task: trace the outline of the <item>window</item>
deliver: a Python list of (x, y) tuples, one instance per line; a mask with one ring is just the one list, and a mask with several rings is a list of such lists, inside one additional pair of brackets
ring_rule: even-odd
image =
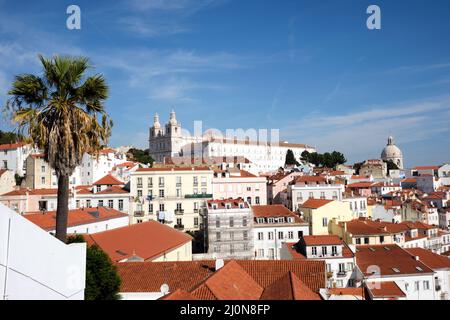
[(164, 187), (164, 177), (159, 177), (159, 185), (160, 187)]
[(337, 255), (337, 246), (332, 246), (332, 255)]
[(312, 247), (311, 250), (312, 255), (317, 255), (317, 247)]
[(262, 257), (260, 258), (264, 257), (264, 249), (259, 249), (258, 252), (258, 257)]
[(325, 192), (321, 192), (320, 197), (321, 199), (325, 199)]
[(250, 204), (252, 204), (251, 197), (247, 197), (247, 202)]
[(282, 240), (283, 238), (284, 240), (284, 235), (282, 231), (279, 231), (278, 234), (278, 239)]
[(164, 189), (160, 189), (159, 192), (159, 196), (160, 198), (164, 198), (165, 196)]
[(322, 220), (323, 227), (327, 227), (328, 225), (328, 221), (327, 217), (324, 217)]
[(288, 239), (293, 239), (293, 231), (289, 231), (288, 234)]
[(380, 236), (380, 243), (383, 244), (384, 242), (384, 236)]
[(419, 281), (415, 281), (414, 288), (415, 291), (419, 291), (420, 287), (420, 282)]
[(354, 264), (352, 262), (348, 262), (350, 263), (347, 263), (347, 270), (351, 272), (351, 270), (352, 272), (354, 268)]
[(274, 233), (272, 232), (268, 232), (268, 240), (273, 240), (274, 238)]
[(220, 228), (220, 220), (218, 217), (215, 222), (216, 222), (216, 228)]
[(314, 197), (313, 192), (309, 192), (309, 198), (313, 199)]
[(181, 211), (182, 209), (182, 203), (176, 203), (176, 209), (177, 211)]
[(339, 271), (340, 273), (344, 273), (345, 271), (345, 263), (339, 263)]
[(256, 196), (258, 197), (255, 197), (255, 202), (258, 206), (260, 203), (260, 197)]
[(45, 177), (41, 177), (41, 184), (45, 184), (46, 182), (46, 181)]
[(181, 189), (178, 189), (177, 187), (176, 192), (176, 197), (180, 198), (181, 196)]
[(138, 197), (142, 197), (143, 195), (143, 194), (142, 190), (137, 190), (137, 195)]
[(5, 159), (3, 162), (3, 169), (8, 169), (8, 163)]
[(369, 238), (367, 237), (365, 238), (364, 239), (364, 244), (369, 244)]
[(80, 208), (80, 200), (76, 200), (76, 207), (77, 209)]
[(332, 272), (331, 266), (332, 265), (327, 263), (326, 266), (326, 272)]
[(137, 178), (137, 188), (142, 188), (143, 186), (142, 181), (142, 177), (138, 177), (140, 178)]
[(108, 200), (108, 206), (109, 208), (113, 208), (114, 206), (114, 201), (112, 200)]
[(177, 225), (180, 226), (182, 225), (182, 219), (181, 218), (177, 218)]
[(165, 204), (164, 203), (160, 203), (159, 206), (159, 211), (163, 211), (164, 213), (165, 209)]
[(336, 191), (334, 191), (333, 194), (333, 200), (337, 200), (338, 199), (338, 195)]
[(303, 231), (298, 231), (298, 237), (299, 239), (303, 237)]
[(98, 202), (98, 206), (101, 207), (103, 207), (103, 200), (99, 200)]
[(148, 179), (148, 187), (151, 188), (153, 187), (153, 179), (154, 178), (150, 177)]
[(322, 248), (322, 255), (327, 255), (327, 248), (328, 247), (324, 246)]
[(86, 200), (86, 206), (87, 208), (91, 208), (91, 200)]
[(41, 166), (41, 172), (44, 173), (45, 173), (45, 166)]
[(245, 216), (243, 219), (242, 225), (245, 227), (247, 226), (247, 219)]
[(264, 240), (264, 237), (262, 232), (258, 232), (258, 240)]
[[(151, 202), (149, 205), (149, 213), (151, 213), (152, 214), (154, 209), (153, 206), (153, 205)], [(120, 203), (119, 201), (119, 205), (120, 207)]]
[(243, 233), (243, 238), (244, 240), (248, 240), (248, 233), (249, 232), (245, 231)]
[(194, 186), (198, 186), (198, 178), (199, 177), (195, 176), (193, 178), (193, 184)]
[(216, 232), (216, 241), (221, 241), (221, 236), (220, 232)]
[(429, 281), (424, 281), (423, 284), (424, 290), (430, 290), (430, 285)]
[(230, 227), (234, 227), (234, 221), (233, 217), (230, 217), (229, 220), (229, 225)]
[(361, 244), (361, 238), (356, 238), (356, 244)]
[(274, 259), (275, 255), (275, 251), (274, 248), (270, 248), (269, 251), (269, 259)]

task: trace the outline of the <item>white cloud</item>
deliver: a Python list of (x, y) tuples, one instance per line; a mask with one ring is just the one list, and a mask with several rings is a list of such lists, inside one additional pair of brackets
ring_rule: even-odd
[(343, 151), (348, 157), (350, 161), (358, 161), (373, 157), (377, 158), (389, 135), (394, 135), (399, 145), (414, 143), (431, 139), (438, 134), (450, 131), (450, 118), (444, 115), (450, 110), (450, 97), (443, 97), (407, 104), (401, 104), (381, 106), (369, 110), (333, 116), (328, 116), (317, 114), (312, 114), (298, 121), (280, 129), (283, 137), (316, 146), (322, 152), (333, 150)]

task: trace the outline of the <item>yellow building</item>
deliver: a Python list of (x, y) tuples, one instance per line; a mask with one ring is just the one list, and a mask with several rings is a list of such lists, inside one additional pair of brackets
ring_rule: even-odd
[(330, 234), (330, 225), (334, 218), (338, 221), (348, 221), (352, 220), (352, 212), (349, 207), (349, 204), (344, 202), (331, 200), (319, 199), (309, 199), (299, 207), (299, 210), (302, 214), (302, 218), (309, 223), (310, 229), (310, 235), (326, 235)]
[(26, 188), (33, 189), (37, 189), (52, 188), (52, 170), (48, 164), (44, 159), (44, 154), (32, 154), (27, 157), (26, 162), (26, 177), (24, 181), (22, 186)]
[(369, 219), (354, 219), (356, 220), (342, 222), (332, 221), (330, 228), (331, 233), (340, 237), (348, 244), (361, 245), (402, 244), (405, 240), (405, 234), (407, 227), (406, 225), (379, 221), (373, 221)]
[(153, 220), (159, 221), (180, 230), (191, 231), (196, 231), (200, 229), (201, 220), (201, 213), (205, 210), (207, 200), (212, 200), (212, 180), (214, 171), (207, 167), (182, 167), (174, 168), (140, 168), (131, 174), (130, 187), (130, 211), (132, 224)]

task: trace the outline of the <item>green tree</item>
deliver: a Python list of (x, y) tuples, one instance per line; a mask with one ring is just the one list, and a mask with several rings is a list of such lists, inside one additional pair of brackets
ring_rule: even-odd
[(12, 132), (5, 132), (0, 130), (0, 144), (9, 144), (17, 142), (21, 140), (21, 138), (19, 135)]
[(111, 133), (112, 123), (104, 108), (104, 103), (108, 95), (108, 88), (104, 77), (99, 74), (87, 77), (86, 72), (90, 68), (89, 59), (82, 57), (77, 58), (62, 56), (56, 56), (50, 59), (39, 56), (42, 67), (42, 76), (27, 74), (16, 76), (11, 89), (8, 93), (11, 96), (6, 105), (7, 110), (12, 111), (12, 119), (18, 126), (18, 131), (22, 134), (31, 142), (44, 151), (45, 159), (55, 171), (58, 178), (58, 199), (56, 221), (56, 237), (62, 241), (66, 242), (67, 230), (69, 187), (69, 178), (77, 166), (81, 164), (82, 158), (85, 153), (96, 154), (104, 147)]
[(389, 160), (384, 162), (387, 164), (387, 171), (389, 172), (391, 170), (399, 170), (398, 164), (397, 166), (392, 160)]
[(310, 153), (306, 150), (302, 152), (301, 156), (301, 160), (306, 162), (309, 163), (310, 161)]
[(295, 158), (293, 151), (290, 149), (288, 149), (286, 155), (285, 161), (285, 165), (296, 165), (300, 164), (298, 162)]
[[(117, 269), (108, 256), (102, 249), (95, 245), (91, 246), (88, 246), (86, 260), (86, 277), (85, 300), (118, 300), (121, 280), (117, 272)], [(67, 238), (68, 243), (76, 243), (85, 242), (83, 237), (79, 235)]]
[(154, 159), (150, 156), (149, 149), (143, 150), (138, 149), (134, 148), (132, 148), (128, 151), (128, 155), (130, 159), (130, 160), (138, 162), (145, 164), (150, 164), (152, 167), (153, 165)]
[(314, 166), (318, 167), (322, 166), (324, 161), (323, 160), (323, 155), (316, 152), (312, 153), (311, 152), (309, 156), (310, 160), (310, 163), (316, 165)]
[(332, 162), (333, 166), (331, 167), (335, 168), (337, 165), (344, 164), (348, 161), (347, 160), (344, 155), (344, 154), (341, 153), (336, 151), (333, 151), (331, 154)]

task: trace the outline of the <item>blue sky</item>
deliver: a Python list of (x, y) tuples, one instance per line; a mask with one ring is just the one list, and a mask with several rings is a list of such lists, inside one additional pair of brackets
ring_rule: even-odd
[[(186, 0), (50, 1), (0, 0), (0, 100), (6, 101), (6, 92), (15, 74), (39, 72), (37, 53), (47, 55), (60, 54), (83, 55), (90, 57), (98, 72), (104, 73), (112, 90), (106, 107), (115, 122), (111, 145), (115, 146), (132, 144), (147, 148), (148, 130), (154, 113), (158, 112), (163, 122), (167, 121), (169, 111), (174, 107), (178, 118), (187, 129), (192, 130), (194, 120), (203, 120), (205, 129), (252, 128), (279, 129), (284, 140), (315, 145), (320, 152), (336, 150), (343, 151), (351, 162), (378, 157), (391, 133), (404, 153), (406, 166), (450, 162), (450, 1), (401, 0), (391, 1), (335, 0), (324, 1), (310, 0)], [(380, 5), (382, 14), (382, 30), (371, 31), (366, 28), (366, 8), (372, 4)], [(66, 29), (66, 9), (72, 3), (81, 7), (82, 30)], [(2, 128), (11, 128), (4, 118), (0, 123)]]

